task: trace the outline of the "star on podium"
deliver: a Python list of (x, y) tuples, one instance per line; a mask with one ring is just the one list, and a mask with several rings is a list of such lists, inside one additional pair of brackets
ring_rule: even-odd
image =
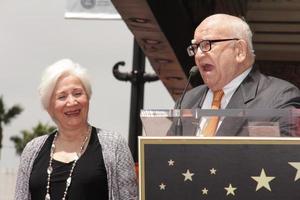
[(168, 165), (170, 166), (174, 166), (175, 161), (171, 159), (168, 161)]
[(202, 190), (202, 194), (205, 195), (209, 194), (208, 193), (208, 189), (207, 188), (203, 188)]
[(190, 173), (189, 169), (188, 168), (186, 173), (182, 173), (182, 175), (185, 177), (184, 180), (185, 181), (189, 180), (192, 181), (192, 177), (194, 174), (195, 173)]
[(227, 196), (231, 194), (234, 196), (235, 195), (234, 191), (238, 188), (234, 187), (233, 188), (231, 184), (230, 183), (229, 186), (224, 188), (227, 192), (226, 196), (227, 194)]
[(165, 190), (166, 186), (164, 183), (162, 183), (159, 185), (160, 189), (161, 190)]
[(270, 192), (271, 190), (269, 183), (271, 181), (276, 177), (270, 177), (266, 176), (266, 174), (263, 168), (261, 171), (261, 172), (260, 176), (252, 176), (251, 178), (255, 180), (256, 182), (257, 180), (257, 185), (256, 190), (257, 192), (260, 188), (264, 188), (263, 187), (269, 190)]
[(214, 168), (210, 169), (210, 174), (212, 175), (216, 175), (216, 171), (218, 171)]
[(290, 165), (297, 169), (296, 175), (294, 181), (298, 181), (296, 180), (300, 179), (300, 162), (289, 162)]

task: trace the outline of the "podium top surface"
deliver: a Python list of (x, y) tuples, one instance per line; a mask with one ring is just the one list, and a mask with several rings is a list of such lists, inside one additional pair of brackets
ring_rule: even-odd
[(205, 124), (210, 117), (215, 116), (219, 117), (219, 122), (218, 129), (215, 136), (251, 136), (255, 137), (262, 136), (270, 137), (279, 136), (300, 136), (300, 109), (222, 109), (218, 110), (204, 109), (184, 109), (180, 110), (176, 109), (165, 110), (159, 109), (161, 110), (141, 110), (140, 116), (143, 124), (144, 132), (144, 136), (173, 136), (176, 129), (175, 124), (180, 121), (183, 136), (194, 136), (199, 135)]

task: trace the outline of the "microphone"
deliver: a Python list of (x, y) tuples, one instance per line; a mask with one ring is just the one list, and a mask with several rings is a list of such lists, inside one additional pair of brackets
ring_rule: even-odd
[[(183, 91), (179, 100), (177, 104), (176, 104), (174, 109), (181, 109), (181, 105), (184, 97), (187, 91), (187, 89), (190, 83), (191, 77), (196, 75), (199, 72), (197, 66), (193, 66), (190, 70), (188, 80)], [(175, 125), (175, 136), (182, 136), (183, 134), (183, 129), (181, 116), (181, 112), (180, 110), (180, 115), (177, 119)]]
[(187, 89), (190, 83), (191, 77), (197, 75), (195, 74), (199, 73), (198, 67), (196, 66), (194, 66), (190, 69), (189, 74), (188, 80), (187, 82), (179, 100), (177, 104), (176, 104), (174, 109), (181, 109), (181, 105), (184, 97), (187, 91)]

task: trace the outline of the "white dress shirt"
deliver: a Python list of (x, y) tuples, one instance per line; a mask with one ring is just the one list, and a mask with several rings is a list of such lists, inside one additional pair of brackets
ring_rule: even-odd
[[(225, 109), (229, 102), (232, 96), (236, 90), (242, 82), (250, 72), (252, 68), (249, 68), (230, 82), (223, 88), (224, 96), (222, 97), (220, 109)], [(213, 98), (213, 93), (211, 89), (209, 89), (207, 93), (203, 103), (201, 109), (211, 109), (212, 102)], [(200, 120), (200, 125), (199, 129), (196, 134), (198, 136), (202, 136), (201, 131), (206, 123), (208, 119), (208, 117), (202, 117), (201, 122)], [(221, 124), (223, 120), (223, 118), (220, 118), (218, 126), (218, 129)]]

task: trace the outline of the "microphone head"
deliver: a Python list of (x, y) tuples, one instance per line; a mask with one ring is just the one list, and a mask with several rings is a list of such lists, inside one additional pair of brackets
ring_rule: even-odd
[(189, 74), (188, 80), (184, 89), (178, 102), (175, 106), (175, 109), (181, 109), (181, 104), (184, 96), (187, 91), (188, 85), (190, 84), (191, 78), (192, 76), (196, 75), (199, 71), (197, 66), (194, 66), (190, 69)]
[(193, 76), (197, 74), (198, 73), (199, 73), (198, 67), (197, 66), (193, 66), (190, 70), (189, 72), (190, 76)]

